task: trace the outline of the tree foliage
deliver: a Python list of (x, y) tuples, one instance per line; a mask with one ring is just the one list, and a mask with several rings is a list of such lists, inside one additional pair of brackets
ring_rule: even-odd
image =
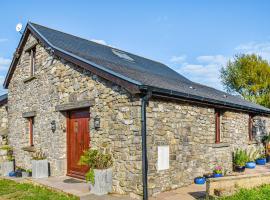
[(224, 86), (228, 93), (238, 93), (243, 96), (244, 99), (257, 103), (266, 107), (270, 108), (270, 66), (267, 60), (261, 59), (263, 58), (259, 56), (254, 54), (248, 55), (243, 54), (235, 56), (234, 60), (228, 62), (226, 66), (221, 69), (221, 79)]

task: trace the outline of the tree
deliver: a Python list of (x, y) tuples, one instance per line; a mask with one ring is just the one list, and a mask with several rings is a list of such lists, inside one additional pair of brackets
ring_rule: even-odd
[(244, 99), (248, 100), (266, 107), (270, 108), (270, 65), (267, 60), (261, 59), (263, 58), (259, 56), (254, 54), (248, 55), (243, 54), (239, 55), (236, 55), (232, 61), (230, 60), (225, 67), (222, 67), (221, 72), (221, 79), (224, 86), (228, 93), (237, 93), (243, 96)]

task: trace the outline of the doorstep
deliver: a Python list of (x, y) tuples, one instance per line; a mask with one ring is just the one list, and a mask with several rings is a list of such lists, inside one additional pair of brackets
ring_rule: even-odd
[(75, 196), (82, 197), (90, 194), (89, 188), (89, 184), (88, 184), (83, 180), (78, 179), (69, 177), (67, 176), (61, 176), (57, 177), (52, 177), (35, 179), (31, 178), (27, 178), (27, 180), (31, 181), (32, 183), (41, 185), (52, 189), (58, 191), (73, 195)]
[(112, 194), (108, 195), (98, 196), (95, 195), (90, 193), (89, 188), (89, 184), (84, 180), (79, 179), (67, 176), (61, 176), (57, 177), (52, 177), (36, 179), (28, 178), (26, 179), (31, 180), (31, 182), (35, 184), (35, 183), (51, 189), (73, 195), (78, 197), (82, 200), (134, 200), (130, 198), (130, 197), (122, 195)]

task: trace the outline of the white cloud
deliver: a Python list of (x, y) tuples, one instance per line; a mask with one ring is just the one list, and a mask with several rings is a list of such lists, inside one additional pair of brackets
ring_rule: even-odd
[(0, 43), (3, 42), (7, 42), (9, 40), (5, 38), (0, 38)]
[(6, 58), (0, 57), (0, 71), (8, 70), (7, 69), (8, 67), (11, 61), (11, 60)]
[(270, 42), (264, 42), (260, 43), (256, 42), (248, 42), (250, 43), (242, 44), (240, 45), (235, 48), (236, 53), (240, 53), (251, 54), (253, 53), (259, 55), (263, 58), (268, 60), (269, 62), (270, 60)]
[(0, 90), (0, 95), (6, 93), (7, 90), (3, 89), (3, 87), (1, 87), (2, 86), (5, 79), (4, 73), (5, 75), (6, 73), (6, 72), (8, 69), (9, 65), (11, 61), (12, 60), (2, 57), (0, 57)]
[[(173, 56), (170, 60), (170, 62), (176, 64), (174, 68), (178, 72), (193, 81), (219, 89), (223, 89), (220, 79), (220, 70), (222, 66), (225, 66), (229, 59), (233, 59), (231, 57), (218, 54), (216, 55), (204, 55), (196, 57), (193, 61), (187, 61), (186, 56)], [(250, 54), (254, 53), (258, 55), (262, 56), (262, 58), (267, 59), (270, 63), (270, 42), (260, 42), (262, 43), (254, 42), (250, 42), (245, 44), (240, 45), (235, 48), (233, 54), (237, 54), (241, 53)]]
[(227, 63), (228, 59), (228, 58), (222, 55), (216, 55), (212, 56), (199, 56), (196, 58), (198, 62), (203, 63), (209, 63), (216, 64), (221, 65), (219, 64), (225, 65)]
[(179, 63), (177, 64), (181, 63), (180, 64), (184, 62), (186, 59), (186, 55), (182, 55), (178, 56), (172, 56), (170, 60), (170, 62), (175, 63)]
[(91, 41), (95, 42), (100, 44), (109, 46), (106, 42), (105, 40), (97, 39), (91, 39)]
[(200, 56), (196, 57), (195, 61), (191, 63), (189, 62), (184, 62), (185, 60), (182, 63), (176, 70), (181, 74), (193, 81), (219, 89), (222, 89), (222, 87), (220, 79), (220, 70), (222, 66), (226, 65), (227, 62), (229, 58), (222, 55), (202, 55), (204, 56)]

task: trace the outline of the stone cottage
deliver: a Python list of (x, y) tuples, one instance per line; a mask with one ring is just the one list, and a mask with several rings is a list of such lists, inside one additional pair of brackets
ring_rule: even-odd
[[(22, 36), (4, 83), (4, 87), (8, 89), (8, 114), (10, 143), (14, 149), (16, 163), (27, 168), (30, 167), (31, 152), (41, 148), (46, 154), (50, 163), (52, 176), (68, 175), (72, 177), (83, 178), (85, 173), (84, 169), (76, 164), (83, 150), (90, 148), (105, 148), (111, 152), (114, 158), (113, 175), (113, 188), (114, 192), (136, 196), (144, 195), (145, 200), (148, 195), (190, 184), (195, 176), (211, 171), (215, 165), (220, 164), (227, 170), (232, 170), (232, 162), (231, 153), (235, 148), (256, 145), (260, 137), (270, 131), (269, 109), (206, 86), (192, 82), (165, 65), (112, 47), (106, 46), (36, 24), (29, 22)], [(260, 121), (260, 128), (256, 128), (255, 121)]]
[(7, 94), (5, 94), (0, 96), (0, 162), (5, 160), (7, 158), (6, 151), (2, 151), (1, 148), (2, 147), (8, 144), (8, 137), (7, 139), (8, 133), (8, 128), (7, 130), (8, 124), (7, 103)]

